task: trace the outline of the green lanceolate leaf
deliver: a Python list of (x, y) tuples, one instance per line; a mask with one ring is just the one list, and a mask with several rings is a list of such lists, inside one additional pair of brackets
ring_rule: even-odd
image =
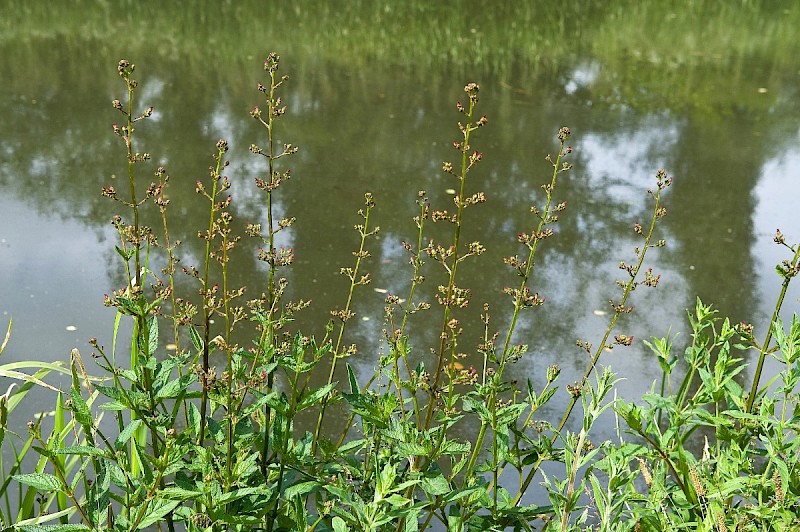
[(148, 335), (148, 353), (151, 355), (155, 353), (158, 346), (158, 337), (159, 333), (158, 322), (155, 316), (151, 316), (147, 319)]
[(150, 503), (147, 514), (140, 522), (138, 528), (140, 530), (162, 520), (164, 516), (173, 510), (181, 502), (176, 500), (171, 500), (157, 499)]
[(296, 411), (299, 412), (317, 404), (320, 400), (330, 393), (336, 386), (339, 382), (334, 382), (316, 389), (305, 395), (297, 405)]
[(78, 423), (83, 426), (85, 431), (90, 432), (92, 423), (91, 413), (87, 403), (82, 397), (79, 390), (73, 387), (70, 392), (70, 397), (72, 401), (72, 410)]
[(56, 491), (61, 489), (62, 487), (61, 481), (54, 475), (45, 473), (33, 473), (27, 474), (14, 475), (13, 477), (16, 481), (42, 491)]
[(120, 450), (135, 433), (142, 423), (141, 419), (137, 418), (121, 431), (115, 441), (115, 449)]
[(175, 486), (170, 486), (163, 489), (159, 490), (158, 495), (163, 498), (167, 499), (184, 501), (189, 500), (196, 500), (202, 497), (203, 493), (202, 491), (190, 490)]
[(322, 486), (318, 481), (306, 481), (288, 487), (284, 490), (283, 497), (290, 501), (294, 497), (306, 495), (317, 490)]
[(219, 498), (215, 499), (215, 502), (219, 504), (226, 504), (251, 495), (269, 495), (272, 491), (271, 489), (265, 486), (261, 486), (257, 487), (249, 487), (236, 489), (222, 494)]
[(169, 399), (176, 398), (195, 380), (195, 376), (192, 374), (188, 374), (182, 376), (167, 383), (156, 392), (155, 399)]
[(52, 451), (53, 455), (69, 455), (88, 456), (103, 457), (107, 454), (101, 449), (93, 446), (79, 445), (74, 446), (68, 446), (56, 449)]
[(450, 492), (451, 488), (449, 483), (443, 475), (440, 474), (435, 476), (429, 476), (423, 477), (420, 485), (424, 492), (432, 496), (443, 495)]
[(476, 412), (481, 420), (482, 422), (491, 423), (491, 414), (482, 401), (470, 395), (465, 395), (462, 399), (464, 410), (466, 412)]
[(193, 326), (189, 328), (190, 337), (194, 348), (196, 352), (202, 352), (204, 347), (204, 341), (202, 335), (197, 331), (196, 327)]
[(112, 399), (125, 403), (127, 402), (125, 396), (124, 392), (119, 388), (100, 385), (96, 385), (95, 388), (102, 394)]
[(194, 436), (196, 439), (199, 435), (201, 423), (201, 415), (199, 410), (194, 403), (189, 403), (188, 414), (189, 426), (192, 430)]
[(17, 525), (15, 529), (25, 532), (77, 532), (89, 530), (92, 530), (85, 525), (79, 524), (61, 524), (55, 525)]
[(135, 251), (134, 249), (126, 250), (121, 249), (120, 247), (115, 245), (115, 249), (117, 252), (126, 262), (130, 260), (133, 256)]
[(350, 364), (346, 364), (347, 369), (350, 388), (350, 393), (354, 395), (360, 394), (360, 388), (357, 381), (356, 377)]

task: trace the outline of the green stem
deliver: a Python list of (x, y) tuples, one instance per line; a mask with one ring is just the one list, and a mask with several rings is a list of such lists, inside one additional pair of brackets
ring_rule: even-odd
[[(350, 282), (346, 304), (340, 315), (341, 321), (336, 342), (333, 352), (326, 385), (330, 385), (333, 381), (337, 361), (340, 357), (340, 351), (347, 322), (350, 318), (352, 301), (355, 287), (362, 283), (359, 272), (363, 259), (370, 255), (366, 250), (366, 239), (378, 230), (369, 230), (369, 220), (371, 211), (374, 206), (374, 202), (371, 194), (367, 193), (365, 197), (365, 208), (362, 213), (364, 224), (356, 226), (360, 236), (359, 251), (354, 253), (356, 257), (354, 268), (348, 273)], [(326, 396), (322, 403), (315, 430), (312, 448), (315, 453), (327, 405), (329, 401)]]
[[(771, 340), (773, 332), (773, 326), (777, 320), (793, 274), (787, 273), (784, 277), (779, 296), (769, 325), (767, 334), (760, 350), (758, 363), (756, 369), (746, 407), (746, 412), (751, 413), (757, 395), (764, 364)], [(800, 257), (800, 245), (798, 245), (790, 264), (792, 269), (797, 268)]]
[(223, 157), (221, 148), (216, 159), (216, 164), (212, 176), (212, 191), (207, 195), (210, 205), (208, 227), (205, 237), (206, 241), (204, 253), (203, 280), (202, 278), (203, 320), (204, 334), (203, 338), (201, 402), (200, 407), (200, 424), (197, 444), (202, 446), (205, 436), (205, 431), (208, 397), (208, 375), (210, 368), (210, 342), (211, 338), (210, 325), (213, 309), (211, 305), (209, 289), (211, 254), (211, 249), (217, 212), (216, 199), (218, 191), (219, 174)]
[[(649, 228), (643, 245), (638, 254), (638, 262), (630, 271), (630, 278), (624, 287), (622, 299), (615, 307), (615, 312), (607, 329), (591, 360), (589, 365), (578, 385), (579, 389), (585, 385), (594, 369), (603, 351), (607, 345), (608, 339), (620, 315), (626, 310), (625, 306), (629, 296), (637, 284), (635, 280), (640, 271), (651, 242), (654, 233), (656, 222), (660, 215), (660, 203), (662, 187), (659, 183), (659, 187), (653, 195), (655, 202)], [(513, 504), (517, 505), (533, 479), (545, 457), (542, 454), (532, 466), (530, 471), (521, 485)], [(559, 424), (554, 430), (554, 434), (559, 434), (563, 429), (580, 395), (579, 390), (571, 395), (572, 397)]]
[[(437, 367), (430, 387), (429, 400), (425, 418), (424, 429), (430, 428), (437, 401), (441, 376), (445, 368), (445, 355), (448, 345), (448, 324), (450, 320), (453, 301), (454, 288), (459, 260), (459, 250), (461, 229), (466, 196), (466, 179), (469, 168), (469, 159), (468, 154), (470, 134), (477, 126), (472, 125), (472, 118), (476, 100), (470, 95), (468, 109), (465, 113), (467, 123), (463, 130), (463, 142), (461, 146), (461, 168), (459, 176), (460, 186), (458, 194), (457, 209), (452, 244), (453, 253), (449, 273), (448, 283), (445, 295), (443, 316), (440, 331), (440, 343), (438, 353)], [(449, 384), (448, 396), (451, 392), (452, 380)]]
[[(561, 164), (562, 158), (567, 155), (565, 144), (568, 136), (559, 134), (560, 144), (556, 161), (552, 163), (553, 172), (549, 186), (545, 184), (546, 198), (545, 207), (533, 237), (533, 242), (528, 244), (529, 253), (525, 268), (514, 303), (514, 309), (508, 331), (506, 335), (501, 355), (497, 374), (498, 378), (502, 376), (510, 350), (511, 340), (521, 311), (523, 307), (523, 300), (521, 296), (528, 285), (536, 255), (536, 251), (539, 243), (542, 239), (537, 235), (542, 235), (546, 224), (550, 223), (552, 214), (551, 210), (553, 189), (555, 189), (558, 174), (570, 168)], [(475, 444), (470, 462), (472, 467), (482, 446), (485, 433), (483, 425)], [(471, 467), (466, 470), (471, 470)]]

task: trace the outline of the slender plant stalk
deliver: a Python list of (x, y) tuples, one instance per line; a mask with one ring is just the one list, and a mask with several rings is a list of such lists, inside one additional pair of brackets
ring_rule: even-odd
[[(331, 385), (338, 359), (344, 356), (341, 352), (344, 333), (347, 323), (354, 315), (351, 306), (356, 286), (369, 284), (370, 280), (369, 274), (361, 274), (362, 261), (370, 256), (366, 248), (367, 238), (374, 235), (379, 231), (379, 227), (371, 229), (369, 225), (370, 214), (375, 205), (372, 193), (365, 193), (365, 208), (359, 211), (364, 220), (363, 224), (357, 224), (356, 229), (360, 235), (359, 250), (353, 254), (356, 258), (354, 268), (342, 268), (341, 272), (350, 280), (346, 302), (343, 310), (334, 311), (340, 322), (336, 342), (333, 349), (326, 385)], [(327, 396), (322, 402), (315, 429), (313, 448), (315, 452), (328, 402)]]
[[(654, 205), (649, 227), (644, 240), (644, 245), (637, 249), (638, 260), (635, 266), (625, 266), (630, 277), (624, 285), (622, 297), (619, 303), (610, 302), (614, 309), (614, 313), (601, 341), (596, 350), (582, 378), (576, 386), (570, 387), (572, 397), (558, 425), (553, 431), (557, 434), (562, 431), (581, 394), (581, 390), (588, 380), (604, 350), (609, 346), (608, 340), (621, 314), (630, 312), (626, 306), (628, 298), (637, 285), (636, 278), (640, 271), (648, 250), (652, 247), (663, 245), (663, 240), (651, 245), (657, 220), (665, 215), (666, 211), (660, 204), (662, 190), (670, 185), (672, 181), (662, 169), (657, 173), (658, 187), (656, 191), (648, 190), (654, 199)], [(514, 502), (514, 506), (518, 504), (533, 479), (545, 457), (541, 455), (534, 464), (520, 487)], [(619, 338), (616, 343), (629, 346), (631, 337)], [(646, 281), (651, 287), (657, 285), (657, 279), (648, 276)], [(640, 233), (641, 229), (637, 224), (635, 232)], [(590, 348), (590, 344), (583, 344), (586, 348)]]
[[(447, 283), (442, 300), (444, 309), (440, 331), (440, 343), (437, 353), (437, 365), (430, 388), (430, 395), (424, 423), (424, 429), (430, 428), (438, 400), (441, 377), (447, 364), (452, 362), (455, 347), (454, 340), (449, 331), (452, 310), (456, 302), (456, 281), (458, 265), (463, 257), (460, 254), (460, 243), (464, 209), (467, 205), (466, 187), (467, 173), (483, 156), (477, 150), (469, 154), (471, 133), (486, 123), (485, 117), (473, 122), (474, 109), (478, 101), (479, 85), (470, 82), (464, 89), (468, 96), (468, 104), (466, 108), (459, 102), (458, 109), (466, 116), (466, 125), (459, 124), (463, 138), (462, 142), (457, 141), (453, 144), (461, 153), (460, 172), (456, 176), (459, 180), (459, 187), (456, 204), (457, 208), (453, 221), (454, 228), (451, 251), (449, 258), (446, 253), (442, 258), (442, 263), (449, 274)], [(453, 173), (452, 165), (445, 163), (444, 168), (447, 173)], [(448, 396), (452, 396), (452, 379), (448, 386)], [(449, 348), (451, 354), (450, 358), (445, 355)]]
[[(263, 65), (270, 78), (269, 88), (258, 83), (258, 89), (266, 95), (267, 114), (265, 119), (260, 108), (256, 106), (249, 114), (267, 129), (267, 147), (265, 151), (254, 144), (249, 147), (254, 154), (266, 156), (269, 174), (266, 180), (256, 179), (257, 186), (266, 192), (267, 227), (265, 236), (259, 229), (252, 232), (262, 237), (267, 245), (267, 250), (262, 252), (259, 257), (267, 261), (269, 265), (266, 299), (266, 314), (260, 326), (259, 352), (253, 361), (253, 370), (261, 363), (269, 363), (271, 360), (263, 360), (262, 356), (266, 354), (271, 357), (277, 352), (277, 339), (275, 335), (275, 328), (279, 319), (279, 300), (283, 292), (276, 280), (278, 264), (287, 264), (291, 261), (283, 261), (278, 255), (276, 244), (276, 234), (291, 224), (291, 219), (276, 225), (274, 217), (273, 194), (282, 181), (289, 178), (289, 173), (280, 174), (274, 166), (278, 158), (297, 152), (297, 148), (290, 145), (284, 145), (282, 152), (278, 153), (274, 145), (274, 132), (275, 120), (286, 112), (286, 106), (282, 106), (282, 99), (276, 96), (276, 91), (289, 76), (278, 76), (280, 56), (272, 51)], [(261, 456), (262, 474), (266, 476), (267, 471), (272, 421), (272, 408), (267, 405), (264, 410), (265, 418)], [(267, 375), (266, 389), (267, 393), (271, 392), (274, 382), (274, 371)]]
[[(553, 206), (553, 192), (556, 186), (558, 175), (570, 169), (570, 165), (561, 162), (573, 150), (565, 145), (571, 132), (565, 127), (559, 130), (558, 137), (560, 143), (557, 157), (555, 161), (550, 160), (553, 170), (550, 183), (542, 186), (547, 196), (543, 214), (539, 214), (536, 208), (531, 210), (540, 218), (537, 227), (530, 235), (523, 234), (519, 237), (529, 249), (528, 259), (521, 265), (515, 260), (511, 261), (517, 268), (521, 279), (518, 290), (511, 292), (513, 296), (514, 308), (498, 362), (498, 379), (502, 376), (511, 350), (511, 342), (520, 313), (523, 309), (543, 304), (543, 300), (539, 298), (538, 294), (530, 294), (528, 287), (539, 243), (553, 233), (545, 230), (545, 225), (558, 221), (553, 212), (563, 211), (565, 203)], [(486, 424), (482, 423), (466, 471), (472, 471), (479, 455), (482, 450), (482, 446), (486, 431)], [(490, 404), (494, 404), (497, 396), (492, 389), (487, 400)], [(493, 448), (496, 447), (496, 434), (493, 443)], [(488, 336), (484, 340), (488, 344)]]
[(196, 443), (201, 446), (205, 438), (205, 431), (208, 402), (208, 392), (210, 365), (211, 321), (214, 310), (212, 302), (214, 296), (213, 289), (210, 285), (210, 276), (212, 253), (212, 241), (214, 237), (216, 220), (218, 213), (217, 197), (220, 186), (220, 172), (223, 161), (223, 155), (227, 149), (227, 145), (217, 145), (218, 152), (215, 157), (215, 165), (211, 173), (211, 189), (208, 193), (198, 180), (198, 192), (204, 195), (209, 202), (209, 213), (206, 233), (200, 235), (206, 240), (205, 245), (201, 285), (203, 305), (203, 317), (202, 376), (200, 406), (200, 425)]
[[(746, 407), (747, 413), (752, 413), (753, 406), (755, 402), (766, 356), (771, 342), (773, 331), (773, 326), (777, 321), (789, 284), (792, 278), (797, 275), (800, 258), (800, 245), (796, 245), (796, 249), (790, 247), (794, 254), (791, 262), (778, 267), (779, 271), (784, 279), (781, 286), (781, 290), (774, 310), (772, 316), (765, 339), (762, 344), (756, 369)], [(775, 238), (775, 242), (785, 245), (783, 235), (778, 231)]]

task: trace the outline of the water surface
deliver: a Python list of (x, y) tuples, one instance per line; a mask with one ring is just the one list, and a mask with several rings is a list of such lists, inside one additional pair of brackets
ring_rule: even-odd
[[(283, 55), (282, 71), (292, 76), (282, 93), (290, 111), (278, 130), (278, 141), (300, 145), (300, 153), (287, 161), (295, 177), (280, 190), (278, 211), (298, 219), (282, 242), (295, 248), (297, 262), (291, 271), (291, 296), (313, 299), (313, 306), (298, 321), (305, 331), (320, 335), (330, 308), (343, 305), (347, 286), (337, 270), (350, 264), (358, 239), (353, 229), (365, 190), (373, 193), (378, 204), (374, 220), (383, 230), (371, 247), (373, 284), (357, 295), (358, 320), (347, 341), (359, 343), (359, 356), (349, 359), (363, 377), (372, 373), (382, 349), (383, 296), (375, 287), (405, 297), (411, 275), (400, 241), (413, 239), (416, 191), (427, 190), (435, 208), (452, 208), (448, 191), (456, 182), (441, 172), (441, 162), (458, 157), (450, 144), (458, 137), (456, 104), (469, 80), (481, 84), (479, 110), (490, 122), (475, 135), (473, 147), (485, 153), (484, 161), (470, 176), (470, 191), (485, 191), (490, 202), (467, 211), (465, 241), (480, 240), (490, 251), (477, 262), (466, 265), (461, 285), (474, 289), (472, 309), (462, 316), (478, 335), (477, 311), (489, 301), (497, 328), (510, 313), (502, 288), (518, 281), (501, 263), (504, 255), (521, 253), (515, 235), (532, 227), (529, 206), (544, 201), (540, 186), (551, 174), (544, 157), (556, 149), (556, 132), (564, 125), (572, 129), (573, 169), (560, 180), (555, 199), (569, 201), (552, 238), (544, 243), (530, 287), (548, 300), (545, 306), (525, 314), (513, 340), (531, 347), (514, 374), (542, 383), (545, 367), (556, 362), (564, 369), (562, 383), (572, 382), (586, 367), (586, 354), (574, 345), (578, 337), (597, 343), (607, 323), (608, 300), (618, 297), (619, 262), (633, 259), (633, 223), (647, 224), (652, 206), (646, 193), (660, 167), (676, 179), (664, 195), (668, 214), (657, 230), (668, 246), (649, 253), (647, 265), (663, 277), (656, 290), (639, 289), (634, 295), (635, 314), (621, 322), (619, 331), (637, 338), (633, 347), (614, 351), (602, 360), (626, 379), (619, 388), (625, 397), (637, 397), (660, 375), (658, 365), (640, 339), (685, 331), (685, 312), (699, 296), (735, 321), (753, 322), (762, 337), (780, 286), (773, 267), (788, 255), (770, 240), (779, 227), (790, 242), (800, 242), (800, 219), (795, 211), (800, 191), (800, 110), (796, 98), (796, 71), (722, 58), (704, 73), (682, 65), (664, 71), (672, 87), (682, 87), (675, 78), (686, 68), (685, 90), (662, 94), (623, 66), (597, 53), (572, 54), (551, 69), (450, 66), (432, 61), (424, 70), (367, 60), (353, 63), (318, 60), (311, 46)], [(262, 44), (252, 44), (252, 61), (202, 63), (155, 43), (132, 46), (123, 37), (118, 44), (64, 35), (2, 45), (9, 67), (0, 91), (0, 313), (5, 323), (13, 314), (14, 330), (4, 360), (66, 360), (73, 346), (87, 354), (90, 336), (109, 346), (115, 313), (102, 305), (103, 296), (124, 283), (109, 221), (119, 206), (100, 196), (101, 185), (114, 184), (119, 190), (125, 171), (124, 149), (110, 128), (119, 117), (109, 102), (125, 95), (115, 67), (120, 56), (135, 62), (141, 108), (154, 105), (155, 116), (139, 128), (140, 150), (152, 153), (152, 164), (139, 170), (143, 184), (159, 164), (172, 176), (172, 235), (185, 241), (179, 252), (184, 264), (196, 264), (203, 248), (196, 235), (205, 209), (194, 193), (194, 181), (206, 176), (218, 138), (229, 140), (235, 214), (238, 226), (264, 220), (263, 198), (252, 182), (265, 168), (247, 148), (265, 140), (264, 132), (247, 113), (261, 100), (255, 84), (266, 79), (260, 67)], [(246, 285), (253, 296), (264, 289), (263, 267), (255, 258), (257, 243), (244, 241), (233, 271), (235, 283)], [(410, 323), (415, 352), (424, 359), (435, 341), (437, 313)], [(21, 419), (52, 406), (52, 398), (35, 397), (19, 414)], [(713, 91), (726, 68), (739, 72), (728, 95)], [(784, 318), (799, 308), (796, 285), (786, 298)], [(427, 300), (442, 273), (430, 269)], [(473, 341), (464, 340), (464, 350), (474, 354)], [(183, 290), (197, 290), (186, 280), (180, 280)], [(566, 393), (551, 406), (557, 413)]]

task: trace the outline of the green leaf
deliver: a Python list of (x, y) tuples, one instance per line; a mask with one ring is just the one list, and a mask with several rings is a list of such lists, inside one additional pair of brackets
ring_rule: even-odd
[(167, 499), (184, 501), (189, 500), (195, 500), (204, 495), (202, 491), (189, 490), (175, 486), (171, 486), (160, 490), (159, 489), (158, 496)]
[(316, 481), (306, 481), (308, 482), (303, 482), (290, 486), (284, 490), (283, 497), (288, 500), (298, 496), (302, 496), (312, 492), (320, 488), (320, 483)]
[(141, 530), (159, 521), (179, 504), (181, 501), (173, 500), (156, 499), (150, 503), (147, 514), (140, 522), (137, 529)]
[(103, 457), (107, 455), (102, 449), (92, 446), (78, 445), (76, 446), (68, 446), (56, 449), (51, 452), (55, 455), (69, 455), (88, 456)]
[(99, 405), (98, 408), (102, 410), (115, 411), (120, 411), (127, 410), (130, 408), (128, 405), (121, 403), (117, 401), (112, 401)]
[(125, 401), (125, 396), (124, 391), (117, 387), (106, 386), (100, 385), (95, 385), (95, 387), (101, 394), (114, 400), (121, 401)]
[(332, 519), (332, 525), (335, 532), (347, 532), (350, 530), (343, 519), (337, 516)]
[(121, 249), (119, 246), (115, 245), (114, 247), (117, 252), (125, 261), (129, 261), (133, 256), (135, 248), (134, 249), (126, 250)]
[(132, 421), (129, 425), (122, 430), (116, 439), (114, 445), (116, 450), (120, 450), (134, 434), (139, 427), (142, 423), (141, 419), (137, 418)]
[(166, 384), (157, 391), (155, 397), (158, 399), (167, 399), (176, 398), (195, 380), (195, 376), (192, 374), (187, 374), (171, 381)]
[(434, 477), (424, 477), (421, 482), (421, 487), (425, 493), (433, 496), (442, 495), (451, 491), (451, 488), (447, 479), (442, 475), (440, 474)]
[(116, 298), (117, 305), (116, 305), (119, 312), (125, 315), (134, 316), (139, 316), (142, 310), (140, 305), (135, 301), (127, 297), (120, 296)]
[(333, 389), (334, 389), (338, 382), (334, 382), (321, 387), (313, 391), (301, 399), (296, 408), (297, 413), (315, 405)]
[(268, 495), (272, 493), (271, 489), (265, 486), (256, 487), (241, 488), (224, 493), (213, 501), (218, 504), (225, 504), (242, 498), (243, 497), (255, 494), (258, 495)]
[(196, 327), (193, 326), (189, 328), (190, 337), (194, 348), (198, 353), (203, 351), (204, 346), (204, 342), (203, 338), (197, 330)]
[(467, 488), (460, 490), (456, 490), (451, 492), (446, 496), (442, 500), (443, 504), (446, 504), (463, 499), (471, 495), (485, 490), (485, 488), (480, 486), (476, 486)]
[(465, 395), (462, 399), (463, 406), (465, 412), (476, 412), (482, 421), (489, 423), (491, 422), (491, 415), (485, 404), (481, 401), (470, 395)]
[(91, 432), (91, 426), (92, 422), (90, 410), (87, 403), (82, 397), (79, 390), (73, 387), (70, 392), (70, 397), (72, 400), (72, 410), (75, 415), (76, 421), (81, 425), (82, 425), (87, 432)]
[(504, 426), (516, 422), (528, 405), (524, 403), (515, 403), (503, 408), (496, 412), (497, 420), (497, 425)]
[(191, 428), (195, 438), (199, 436), (201, 422), (201, 418), (200, 413), (197, 406), (193, 402), (189, 404), (188, 414), (189, 424)]
[(397, 473), (395, 467), (391, 464), (387, 463), (381, 471), (377, 479), (378, 482), (377, 487), (377, 491), (382, 495), (388, 493), (392, 490), (395, 478)]
[(273, 391), (265, 396), (265, 401), (268, 406), (284, 416), (287, 414), (289, 406), (288, 400), (284, 394), (280, 394), (276, 391)]
[(92, 530), (85, 525), (81, 524), (61, 524), (55, 525), (16, 525), (17, 529), (24, 532), (74, 532)]
[(158, 337), (159, 331), (158, 322), (155, 316), (151, 316), (147, 319), (148, 335), (148, 354), (151, 355), (155, 353), (157, 349), (158, 343)]
[(24, 474), (14, 475), (13, 477), (16, 481), (39, 490), (48, 491), (59, 491), (62, 487), (61, 481), (55, 475), (44, 473), (32, 473), (30, 474)]
[(239, 416), (240, 418), (244, 418), (248, 417), (251, 413), (262, 408), (267, 403), (267, 399), (266, 395), (253, 389), (249, 391), (257, 399), (248, 405), (244, 408), (242, 410)]
[(347, 369), (350, 386), (350, 393), (354, 395), (360, 395), (360, 388), (357, 380), (352, 368), (349, 363), (346, 365)]

